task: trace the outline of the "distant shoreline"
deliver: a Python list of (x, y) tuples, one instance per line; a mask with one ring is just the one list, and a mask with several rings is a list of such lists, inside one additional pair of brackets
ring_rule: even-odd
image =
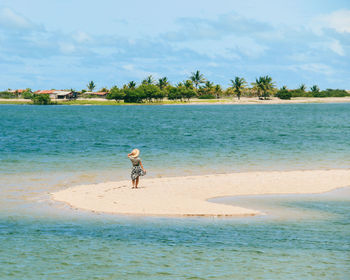
[[(189, 101), (181, 101), (165, 100), (160, 102), (142, 103), (125, 103), (121, 102), (119, 103), (113, 100), (109, 100), (101, 98), (88, 99), (66, 100), (54, 100), (60, 105), (104, 105), (119, 106), (142, 105), (214, 105), (227, 104), (236, 105), (259, 104), (292, 104), (315, 103), (350, 103), (350, 97), (322, 97), (324, 98), (316, 97), (297, 97), (290, 100), (284, 100), (273, 97), (268, 100), (260, 100), (255, 97), (250, 98), (246, 97), (242, 97), (241, 100), (234, 98), (210, 99), (192, 99)], [(15, 104), (22, 105), (31, 104), (31, 99), (0, 99), (0, 105), (9, 104)]]

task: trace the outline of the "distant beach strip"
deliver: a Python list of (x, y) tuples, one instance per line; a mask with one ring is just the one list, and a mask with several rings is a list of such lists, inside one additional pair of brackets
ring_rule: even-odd
[[(225, 104), (230, 105), (265, 104), (293, 104), (316, 103), (350, 103), (350, 97), (296, 97), (290, 100), (286, 100), (280, 99), (276, 97), (271, 97), (267, 100), (260, 100), (256, 98), (252, 97), (243, 97), (239, 100), (235, 98), (205, 99), (192, 99), (188, 101), (172, 100), (166, 100), (148, 103), (131, 103), (117, 102), (114, 100), (110, 100), (103, 98), (94, 98), (92, 99), (80, 98), (73, 100), (64, 100), (57, 99), (55, 105), (110, 105), (119, 106), (142, 105), (146, 106), (153, 105), (220, 105)], [(0, 98), (0, 104), (32, 104), (31, 99), (8, 99)]]
[(73, 208), (105, 213), (150, 216), (249, 216), (264, 214), (256, 210), (210, 202), (210, 198), (241, 195), (292, 194), (320, 193), (343, 187), (350, 186), (350, 169), (335, 169), (331, 170), (310, 170), (288, 171), (245, 172), (239, 173), (163, 178), (151, 178), (141, 181), (141, 189), (137, 190), (131, 189), (130, 181), (110, 182), (97, 184), (76, 186), (67, 189), (52, 193), (52, 198), (57, 201), (67, 203)]

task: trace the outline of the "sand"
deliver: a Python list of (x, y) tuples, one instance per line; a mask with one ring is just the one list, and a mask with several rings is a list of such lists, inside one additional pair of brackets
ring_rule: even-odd
[(166, 216), (245, 216), (263, 214), (258, 211), (251, 209), (215, 203), (207, 201), (209, 198), (240, 195), (289, 194), (321, 193), (342, 187), (350, 186), (350, 169), (336, 169), (331, 170), (283, 171), (259, 172), (251, 172), (194, 176), (159, 178), (141, 178), (140, 183), (140, 189), (131, 189), (131, 181), (110, 182), (88, 185), (76, 186), (53, 193), (52, 198), (57, 201), (65, 202), (73, 207), (92, 211), (119, 214)]
[(237, 105), (258, 104), (293, 104), (314, 103), (350, 103), (350, 97), (329, 97), (325, 98), (303, 97), (292, 98), (291, 100), (282, 100), (276, 97), (272, 97), (267, 100), (260, 100), (255, 97), (243, 97), (239, 100), (236, 98), (227, 98), (207, 100), (193, 99), (189, 102), (184, 105), (195, 105), (206, 104), (210, 105), (227, 104)]
[(274, 97), (270, 98), (272, 99), (266, 100), (261, 100), (254, 98), (241, 98), (241, 100), (238, 100), (234, 99), (234, 103), (237, 104), (291, 104), (312, 103), (349, 103), (350, 101), (350, 97), (344, 97), (336, 98), (338, 97), (317, 98), (312, 97), (314, 98), (301, 97), (293, 98), (290, 100), (282, 100), (278, 98)]

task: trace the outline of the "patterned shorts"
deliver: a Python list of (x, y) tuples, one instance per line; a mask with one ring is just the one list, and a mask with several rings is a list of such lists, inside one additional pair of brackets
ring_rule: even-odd
[(131, 179), (134, 180), (138, 178), (140, 176), (144, 176), (145, 174), (146, 173), (142, 170), (141, 166), (133, 166), (131, 173)]

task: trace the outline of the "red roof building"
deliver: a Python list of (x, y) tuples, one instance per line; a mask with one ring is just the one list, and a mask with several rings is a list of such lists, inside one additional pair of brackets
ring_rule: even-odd
[(22, 93), (28, 91), (25, 89), (17, 89), (15, 90), (9, 90), (9, 92), (16, 93)]
[(90, 94), (92, 94), (102, 96), (104, 96), (108, 94), (108, 92), (94, 92)]
[(55, 90), (39, 90), (34, 93), (36, 94), (54, 94)]

